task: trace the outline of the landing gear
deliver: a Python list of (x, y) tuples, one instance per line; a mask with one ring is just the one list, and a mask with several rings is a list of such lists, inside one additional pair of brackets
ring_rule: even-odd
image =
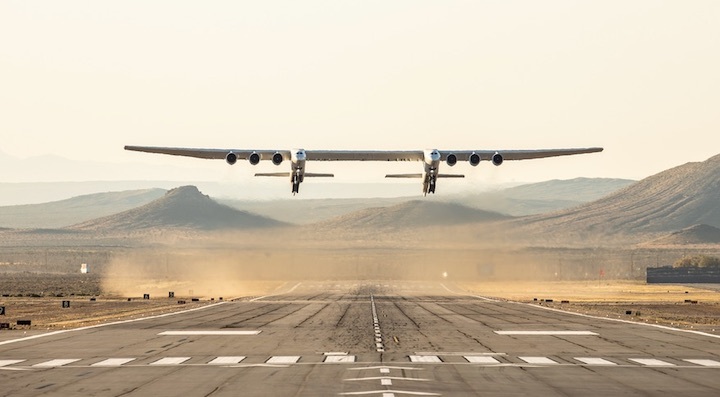
[(294, 174), (292, 180), (292, 191), (293, 195), (297, 193), (299, 193), (300, 178), (299, 177), (297, 174)]
[(435, 193), (435, 189), (436, 185), (434, 180), (431, 180), (430, 184), (429, 185), (428, 193)]

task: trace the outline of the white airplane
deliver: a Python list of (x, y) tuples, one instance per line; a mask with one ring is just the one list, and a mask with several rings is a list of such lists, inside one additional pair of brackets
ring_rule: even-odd
[(423, 161), (425, 172), (413, 174), (388, 174), (385, 178), (421, 178), (423, 183), (423, 194), (435, 193), (437, 178), (464, 178), (459, 174), (440, 174), (439, 167), (442, 161), (453, 167), (458, 161), (468, 161), (472, 166), (476, 166), (482, 161), (490, 161), (498, 167), (506, 160), (521, 160), (599, 152), (604, 149), (599, 147), (587, 148), (528, 150), (444, 150), (430, 149), (419, 151), (375, 151), (353, 150), (306, 150), (302, 149), (286, 150), (266, 150), (220, 149), (162, 147), (139, 146), (125, 146), (125, 150), (200, 158), (207, 159), (223, 159), (232, 166), (239, 160), (247, 160), (254, 166), (262, 160), (271, 160), (273, 164), (279, 165), (284, 161), (290, 161), (292, 171), (273, 173), (256, 173), (255, 176), (266, 176), (289, 177), (292, 185), (292, 194), (298, 193), (300, 183), (304, 182), (304, 177), (333, 177), (333, 174), (313, 173), (305, 172), (305, 161)]

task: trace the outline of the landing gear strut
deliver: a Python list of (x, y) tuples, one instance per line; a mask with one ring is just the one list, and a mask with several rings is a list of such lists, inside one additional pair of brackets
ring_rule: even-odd
[(298, 175), (293, 175), (292, 184), (292, 191), (293, 195), (297, 193), (299, 193), (299, 186), (300, 184)]

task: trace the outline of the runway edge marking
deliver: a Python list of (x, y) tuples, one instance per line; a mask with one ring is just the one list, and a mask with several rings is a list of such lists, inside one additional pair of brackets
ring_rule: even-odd
[(228, 303), (224, 301), (204, 306), (186, 310), (147, 317), (118, 321), (71, 329), (56, 331), (14, 339), (0, 342), (0, 345), (4, 345), (14, 343), (62, 334), (72, 332), (82, 331), (92, 329), (104, 327), (148, 320), (167, 317), (187, 313), (216, 307)]
[(650, 327), (671, 331), (689, 333), (713, 338), (720, 339), (720, 335), (711, 334), (699, 331), (682, 329), (656, 324), (643, 323), (620, 319), (595, 316), (586, 314), (567, 311), (543, 306), (509, 300), (505, 301), (474, 295), (452, 291), (448, 287), (441, 283), (440, 285), (447, 290), (447, 291), (456, 295), (472, 297), (487, 301), (490, 301), (500, 303), (504, 302), (532, 307), (534, 308), (541, 309), (572, 315), (593, 319), (597, 319), (624, 323)]

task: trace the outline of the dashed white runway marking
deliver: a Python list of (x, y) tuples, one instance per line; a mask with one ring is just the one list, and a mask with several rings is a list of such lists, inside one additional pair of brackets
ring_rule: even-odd
[(190, 359), (192, 357), (166, 357), (151, 363), (149, 364), (152, 365), (179, 365)]
[(388, 378), (382, 378), (381, 381), (381, 386), (392, 386), (392, 380)]
[(634, 358), (630, 358), (629, 360), (645, 366), (662, 366), (666, 367), (675, 366), (674, 364), (660, 360), (656, 359), (648, 359)]
[(186, 331), (165, 331), (157, 334), (160, 336), (251, 336), (258, 335), (262, 331), (256, 330), (215, 331), (209, 330), (188, 330)]
[(207, 363), (213, 365), (230, 365), (237, 364), (243, 361), (246, 357), (244, 356), (220, 356)]
[(56, 360), (45, 361), (47, 362), (40, 363), (33, 365), (33, 367), (42, 368), (50, 368), (59, 367), (75, 362), (80, 361), (80, 359), (54, 359)]
[(491, 356), (463, 356), (467, 361), (471, 363), (486, 364), (499, 364), (498, 360)]
[(558, 364), (557, 362), (549, 358), (545, 357), (530, 357), (527, 356), (523, 357), (517, 357), (520, 359), (524, 361), (529, 364), (544, 364), (542, 365)]
[(266, 361), (267, 364), (293, 364), (298, 362), (300, 358), (300, 356), (273, 356)]
[(579, 357), (575, 357), (575, 359), (588, 365), (618, 365), (615, 363), (601, 358)]
[(26, 361), (27, 360), (0, 360), (0, 367), (16, 364)]
[(686, 359), (682, 361), (684, 361), (688, 362), (702, 366), (713, 367), (720, 367), (720, 362), (714, 360), (704, 359)]
[(356, 358), (354, 355), (331, 355), (326, 357), (325, 356), (324, 362), (329, 363), (354, 363)]
[(90, 366), (97, 367), (117, 367), (135, 360), (137, 358), (110, 358), (93, 364)]
[(431, 355), (427, 356), (415, 355), (410, 355), (409, 357), (411, 362), (430, 363), (439, 363), (443, 361), (437, 356)]
[(540, 330), (535, 331), (493, 331), (499, 335), (521, 335), (544, 336), (596, 336), (599, 334), (589, 331), (562, 331)]

